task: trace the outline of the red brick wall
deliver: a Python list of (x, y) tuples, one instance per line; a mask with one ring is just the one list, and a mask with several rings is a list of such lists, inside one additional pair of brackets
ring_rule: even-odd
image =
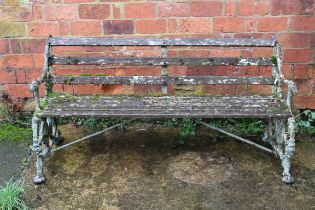
[[(315, 67), (314, 63), (315, 31), (314, 0), (223, 0), (203, 1), (186, 0), (178, 1), (120, 0), (0, 0), (0, 89), (5, 89), (13, 98), (28, 98), (32, 96), (28, 91), (28, 83), (33, 79), (39, 77), (43, 60), (42, 56), (45, 37), (49, 34), (56, 36), (131, 36), (188, 37), (271, 37), (274, 32), (277, 36), (284, 50), (284, 73), (287, 78), (294, 79), (298, 85), (299, 91), (294, 100), (297, 108), (315, 108)], [(264, 54), (264, 51), (255, 51), (256, 55)], [(294, 69), (290, 68), (292, 64), (296, 65)]]

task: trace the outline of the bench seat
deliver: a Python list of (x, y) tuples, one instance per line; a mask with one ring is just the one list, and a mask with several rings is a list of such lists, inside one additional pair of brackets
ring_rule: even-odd
[(49, 99), (46, 107), (39, 115), (42, 117), (71, 117), (75, 116), (82, 117), (130, 117), (153, 118), (163, 117), (167, 118), (178, 117), (183, 117), (187, 116), (199, 118), (228, 118), (233, 117), (244, 118), (248, 117), (269, 118), (286, 118), (291, 116), (289, 110), (285, 108), (285, 104), (278, 99), (271, 96), (261, 96), (257, 95), (245, 96), (158, 96), (160, 97), (152, 96), (124, 96), (84, 95), (80, 96), (64, 95), (59, 95)]

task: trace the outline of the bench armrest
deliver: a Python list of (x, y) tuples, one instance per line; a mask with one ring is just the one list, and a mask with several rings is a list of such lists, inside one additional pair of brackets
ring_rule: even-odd
[(283, 83), (287, 85), (288, 86), (288, 90), (286, 100), (286, 104), (290, 112), (292, 113), (292, 99), (294, 94), (297, 93), (297, 87), (295, 82), (291, 80), (283, 79)]
[(32, 92), (34, 96), (35, 100), (35, 110), (39, 110), (40, 108), (40, 102), (39, 91), (39, 87), (42, 82), (41, 80), (33, 80), (31, 84), (29, 86), (30, 92)]
[(275, 71), (273, 73), (276, 79), (275, 81), (276, 91), (278, 96), (282, 99), (283, 99), (281, 87), (282, 84), (286, 84), (288, 86), (288, 90), (287, 97), (285, 102), (290, 112), (292, 113), (292, 99), (294, 94), (297, 93), (297, 87), (294, 81), (286, 79), (285, 78), (282, 70), (283, 58), (282, 60), (283, 56), (282, 50), (278, 42), (276, 42), (276, 44), (274, 47), (274, 54), (276, 57), (277, 64), (273, 67), (275, 67), (274, 69)]

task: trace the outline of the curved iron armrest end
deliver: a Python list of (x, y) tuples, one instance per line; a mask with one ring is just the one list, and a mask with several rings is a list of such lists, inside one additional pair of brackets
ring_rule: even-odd
[(291, 80), (283, 79), (283, 83), (287, 85), (288, 87), (288, 91), (286, 99), (286, 104), (290, 112), (292, 113), (292, 102), (293, 96), (297, 93), (298, 89), (295, 82)]
[(40, 108), (40, 102), (39, 91), (39, 87), (42, 82), (43, 81), (39, 80), (35, 79), (36, 80), (33, 80), (31, 84), (30, 83), (29, 88), (30, 92), (32, 92), (34, 96), (36, 105), (36, 109), (34, 110), (39, 110)]

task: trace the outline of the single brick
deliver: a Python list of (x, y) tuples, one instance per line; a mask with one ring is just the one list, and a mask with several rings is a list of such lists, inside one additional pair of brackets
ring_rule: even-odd
[(280, 15), (281, 14), (282, 6), (282, 0), (272, 0), (271, 3), (271, 15), (276, 16), (276, 15)]
[(125, 17), (128, 18), (154, 18), (155, 16), (155, 10), (154, 3), (128, 3), (130, 4), (126, 4), (124, 9), (125, 11)]
[(303, 14), (307, 15), (308, 14), (313, 14), (313, 5), (314, 1), (312, 0), (285, 0), (287, 1), (283, 1), (282, 8), (282, 14), (285, 15)]
[(25, 27), (25, 23), (19, 22), (1, 22), (0, 20), (0, 37), (21, 37), (26, 35)]
[(96, 0), (64, 0), (64, 3), (70, 3), (68, 4), (77, 3), (84, 3), (93, 2)]
[(77, 6), (73, 5), (59, 5), (55, 6), (49, 6), (45, 7), (46, 20), (51, 20), (49, 21), (58, 20), (74, 20), (78, 18), (77, 15)]
[(75, 36), (100, 36), (101, 34), (101, 22), (99, 21), (72, 21), (70, 25), (71, 30), (71, 34)]
[(32, 15), (34, 20), (37, 20), (42, 18), (42, 6), (35, 5), (33, 6), (32, 7)]
[(270, 95), (272, 91), (272, 87), (269, 85), (251, 85), (248, 88), (248, 92), (249, 90), (250, 94), (263, 95)]
[(279, 41), (282, 47), (287, 48), (304, 48), (308, 46), (309, 35), (305, 33), (281, 33), (283, 34), (279, 34)]
[(5, 91), (13, 98), (29, 98), (33, 97), (33, 95), (29, 90), (29, 85), (27, 84), (6, 84), (8, 85), (4, 85)]
[(9, 39), (0, 39), (0, 56), (1, 54), (5, 54), (9, 53), (10, 49), (9, 43)]
[(291, 22), (290, 26), (291, 30), (296, 31), (315, 31), (315, 16), (295, 16), (291, 17)]
[(29, 27), (28, 25), (29, 31), (29, 35), (35, 37), (46, 37), (49, 35), (57, 36), (60, 35), (59, 26), (59, 24), (54, 22), (36, 22), (32, 23), (29, 23)]
[(176, 33), (177, 31), (177, 23), (176, 19), (169, 18), (168, 21), (168, 32), (171, 33)]
[(24, 84), (28, 83), (26, 81), (26, 75), (25, 70), (17, 70), (16, 73), (16, 83), (19, 84)]
[(222, 12), (222, 8), (223, 6), (221, 1), (193, 1), (191, 4), (191, 16), (198, 17), (202, 17), (217, 16), (221, 16)]
[(42, 54), (32, 54), (33, 59), (34, 63), (34, 67), (36, 68), (40, 68), (43, 67), (44, 62), (44, 58)]
[(109, 18), (110, 12), (110, 10), (109, 5), (105, 4), (83, 4), (79, 6), (79, 17), (82, 19), (105, 19)]
[(17, 82), (16, 79), (16, 75), (14, 70), (10, 70), (8, 71), (0, 69), (0, 84), (15, 84)]
[(121, 18), (121, 14), (120, 7), (119, 5), (115, 6), (117, 5), (112, 5), (113, 13), (113, 17), (114, 19), (118, 19)]
[(142, 67), (136, 66), (138, 67), (133, 67), (117, 68), (115, 72), (115, 76), (132, 76), (136, 75), (147, 76), (160, 76), (161, 74), (161, 68), (156, 67), (140, 66)]
[(4, 67), (8, 69), (12, 69), (27, 68), (32, 68), (33, 66), (33, 60), (31, 55), (27, 54), (23, 55), (6, 55), (4, 58)]
[(159, 1), (158, 4), (158, 16), (161, 17), (185, 17), (190, 16), (190, 5), (186, 2), (178, 2), (174, 3), (172, 2), (167, 2)]
[(211, 31), (210, 27), (211, 23), (210, 18), (182, 18), (180, 19), (179, 20), (179, 32), (186, 33), (210, 33)]
[(40, 77), (42, 73), (42, 68), (34, 68), (25, 70), (26, 72), (26, 82), (28, 83), (30, 83), (35, 79), (41, 78)]
[(295, 96), (294, 98), (293, 96), (293, 101), (295, 108), (300, 109), (315, 109), (315, 96)]
[(293, 70), (294, 74), (294, 78), (297, 79), (307, 79), (308, 75), (308, 65), (306, 64), (295, 64)]
[(60, 35), (62, 36), (66, 36), (69, 35), (69, 30), (70, 32), (69, 25), (68, 21), (60, 21), (59, 24)]
[[(309, 64), (308, 67), (308, 73), (309, 79), (312, 79), (315, 83), (315, 64)], [(314, 91), (313, 93), (315, 93)]]
[(271, 57), (272, 53), (272, 48), (268, 47), (260, 47), (256, 48), (252, 48), (252, 56), (255, 57)]
[(310, 34), (310, 47), (315, 48), (315, 32), (314, 32)]
[(287, 28), (288, 19), (285, 17), (271, 17), (269, 18), (262, 18), (258, 19), (258, 31), (263, 32), (275, 32), (286, 31), (288, 27)]
[(130, 34), (134, 33), (134, 24), (132, 20), (113, 20), (109, 21), (105, 21), (103, 22), (104, 34)]
[(244, 32), (244, 19), (239, 17), (233, 17), (235, 18), (229, 17), (220, 17), (216, 18), (216, 16), (213, 21), (214, 26), (213, 28), (214, 32), (236, 32), (236, 33), (240, 32)]
[(32, 18), (32, 8), (30, 7), (19, 7), (13, 6), (15, 7), (1, 7), (0, 10), (0, 16), (2, 21), (30, 21)]
[(21, 1), (19, 0), (1, 0), (0, 3), (1, 6), (19, 6), (21, 3)]
[(248, 17), (245, 19), (246, 23), (245, 25), (246, 27), (245, 31), (248, 32), (257, 32), (257, 28), (258, 22), (257, 18), (250, 18)]
[(228, 16), (234, 16), (236, 11), (236, 2), (233, 0), (227, 0), (225, 6), (225, 15)]
[(284, 75), (285, 78), (288, 79), (293, 80), (293, 73), (294, 73), (293, 71), (292, 64), (288, 64), (284, 63), (283, 66), (282, 71)]
[(21, 44), (20, 39), (10, 39), (10, 43), (11, 53), (13, 54), (17, 54), (22, 53), (22, 48)]
[(294, 62), (298, 63), (299, 62), (303, 63), (312, 62), (313, 58), (313, 50), (311, 49), (284, 49), (284, 62)]
[(164, 19), (152, 19), (148, 20), (137, 20), (135, 25), (136, 31), (136, 33), (144, 33), (142, 34), (150, 33), (148, 34), (157, 33), (165, 33), (166, 31), (166, 20)]
[(268, 15), (270, 12), (270, 1), (268, 0), (259, 0), (261, 1), (253, 0), (239, 0), (238, 3), (238, 15), (241, 16), (246, 16), (261, 15), (259, 16)]
[(47, 40), (43, 39), (23, 39), (25, 40), (21, 40), (21, 43), (23, 50), (24, 53), (42, 53), (44, 51), (45, 41)]
[(301, 79), (295, 78), (295, 82), (297, 86), (298, 91), (297, 95), (303, 96), (307, 96), (311, 95), (312, 91), (312, 84), (309, 80), (305, 79)]

